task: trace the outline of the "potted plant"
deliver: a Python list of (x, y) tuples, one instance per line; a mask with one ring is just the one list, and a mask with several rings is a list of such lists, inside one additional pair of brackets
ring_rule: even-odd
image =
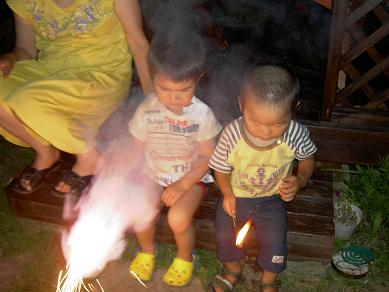
[[(362, 218), (362, 213), (361, 209), (357, 206), (351, 203), (347, 199), (341, 198), (334, 203), (334, 214), (335, 232), (335, 236), (344, 239), (349, 239), (354, 232), (357, 225), (361, 222)], [(340, 198), (340, 193), (337, 192), (337, 194)]]
[(383, 230), (389, 231), (389, 154), (383, 159), (381, 160), (378, 167), (364, 166), (356, 166), (354, 170), (349, 170), (350, 178), (344, 181), (347, 187), (344, 194), (347, 199), (352, 203), (357, 205), (364, 211), (367, 222), (371, 227), (370, 237), (376, 237)]

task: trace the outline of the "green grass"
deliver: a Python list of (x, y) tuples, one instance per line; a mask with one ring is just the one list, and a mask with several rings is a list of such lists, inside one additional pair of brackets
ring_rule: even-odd
[(1, 139), (0, 144), (0, 230), (1, 237), (0, 244), (0, 260), (13, 260), (17, 258), (21, 264), (22, 268), (18, 276), (20, 280), (15, 282), (12, 291), (48, 291), (49, 281), (55, 280), (54, 258), (51, 253), (52, 250), (51, 245), (56, 234), (55, 229), (49, 226), (35, 224), (35, 222), (14, 217), (11, 213), (8, 206), (4, 192), (4, 188), (8, 183), (10, 178), (33, 160), (33, 154), (31, 150), (14, 146)]
[[(4, 188), (8, 182), (10, 177), (30, 162), (34, 158), (31, 150), (15, 147), (0, 138), (0, 262), (4, 260), (18, 261), (22, 262), (22, 268), (14, 277), (18, 277), (11, 291), (15, 292), (34, 291), (54, 291), (57, 275), (60, 269), (64, 268), (59, 241), (59, 231), (51, 225), (43, 224), (28, 220), (17, 218), (11, 215), (4, 193)], [(389, 237), (388, 233), (382, 233), (378, 239), (374, 240), (369, 239), (365, 236), (367, 229), (371, 227), (360, 223), (354, 236), (349, 241), (335, 240), (335, 251), (339, 250), (349, 244), (355, 244), (366, 245), (374, 251), (376, 258), (367, 276), (361, 279), (348, 279), (341, 276), (334, 271), (330, 265), (323, 266), (321, 274), (309, 271), (310, 263), (307, 264), (309, 273), (304, 273), (297, 263), (296, 270), (289, 268), (280, 277), (283, 282), (283, 291), (376, 291), (371, 288), (382, 283), (388, 283), (389, 267)], [(199, 249), (197, 252), (199, 264), (195, 275), (200, 278), (205, 288), (219, 270), (219, 265), (214, 251), (210, 251)], [(158, 244), (157, 268), (168, 268), (175, 254), (175, 246), (168, 244)], [(136, 244), (133, 238), (128, 237), (128, 246), (121, 259), (126, 261), (131, 259), (136, 249)], [(248, 287), (253, 287), (248, 281), (237, 287), (237, 291), (248, 291)]]

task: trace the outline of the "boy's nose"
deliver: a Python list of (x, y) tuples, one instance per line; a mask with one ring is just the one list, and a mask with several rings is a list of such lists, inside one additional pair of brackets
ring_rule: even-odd
[(179, 101), (180, 100), (180, 96), (178, 95), (173, 95), (172, 98), (173, 101)]
[(262, 128), (262, 132), (265, 136), (269, 136), (271, 133), (272, 132), (270, 127), (264, 127)]

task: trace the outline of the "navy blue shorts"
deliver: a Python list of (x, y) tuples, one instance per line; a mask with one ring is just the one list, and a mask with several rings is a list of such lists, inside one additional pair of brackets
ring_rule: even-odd
[[(255, 232), (255, 236), (259, 244), (259, 248), (257, 258), (257, 264), (266, 271), (277, 273), (281, 272), (286, 268), (287, 246), (287, 220), (286, 205), (277, 194), (273, 196), (262, 198), (237, 198), (236, 203), (236, 221), (238, 230), (250, 219), (252, 220)], [(216, 213), (216, 233), (217, 253), (218, 259), (222, 262), (233, 262), (240, 261), (245, 255), (244, 249), (235, 247), (235, 241), (236, 237), (234, 228), (232, 218), (225, 213), (222, 207), (222, 197), (220, 196), (218, 202)]]

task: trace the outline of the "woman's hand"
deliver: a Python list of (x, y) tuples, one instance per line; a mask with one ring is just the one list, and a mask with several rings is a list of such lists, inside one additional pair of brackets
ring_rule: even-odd
[(11, 54), (6, 54), (0, 57), (0, 71), (4, 72), (3, 73), (3, 77), (5, 78), (8, 78), (14, 66), (15, 62), (15, 58), (13, 58), (9, 55)]
[(38, 56), (38, 51), (36, 47), (35, 38), (35, 33), (32, 24), (18, 15), (14, 13), (15, 27), (16, 35), (16, 39), (15, 48), (9, 53), (0, 56), (0, 69), (3, 73), (3, 77), (7, 78), (13, 69), (16, 61), (27, 59), (34, 59)]

